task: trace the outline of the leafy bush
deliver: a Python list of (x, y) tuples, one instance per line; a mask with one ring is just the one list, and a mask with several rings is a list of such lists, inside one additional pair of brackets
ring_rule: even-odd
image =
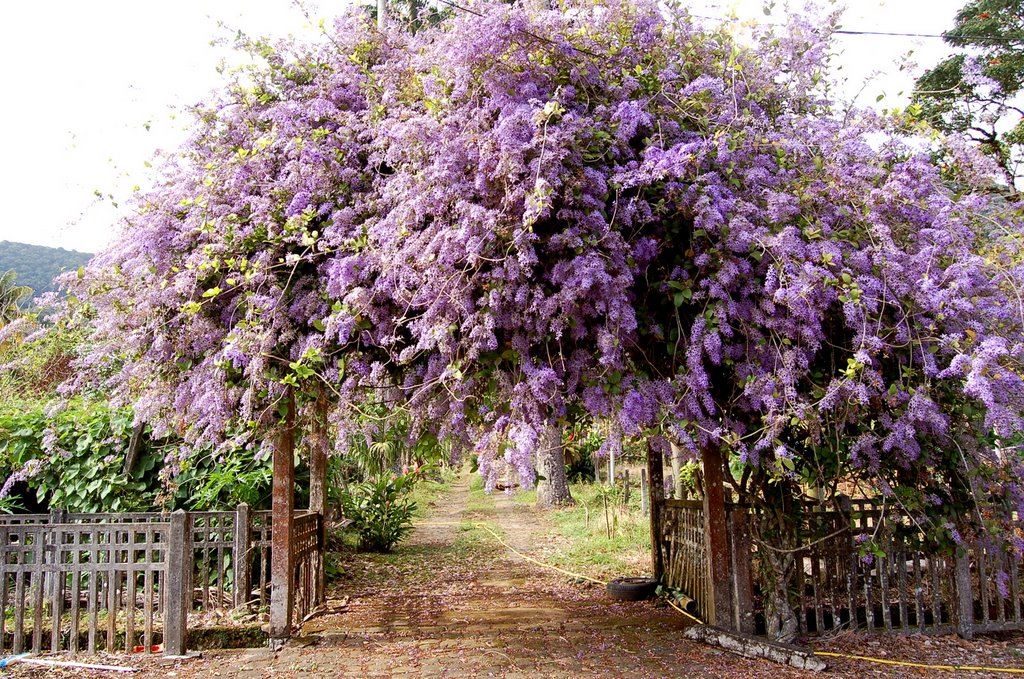
[(360, 548), (365, 551), (388, 552), (411, 532), (413, 515), (417, 507), (415, 502), (406, 496), (423, 476), (426, 468), (421, 467), (406, 473), (381, 476), (352, 486), (341, 498), (343, 513), (359, 536)]
[[(270, 454), (260, 454), (259, 448), (241, 446), (229, 448), (208, 446), (202, 450), (194, 452), (180, 463), (182, 471), (170, 481), (174, 489), (172, 506), (198, 511), (213, 511), (231, 509), (243, 502), (255, 509), (270, 507), (272, 475)], [(296, 466), (296, 485), (308, 487), (308, 468)]]
[[(37, 508), (58, 508), (81, 512), (146, 510), (151, 508), (160, 486), (155, 470), (160, 466), (159, 453), (147, 445), (142, 447), (131, 469), (125, 469), (125, 456), (132, 429), (131, 411), (110, 408), (104, 403), (77, 399), (66, 402), (61, 410), (47, 412), (42, 403), (27, 401), (0, 404), (0, 475), (8, 479), (0, 495), (6, 498), (20, 481), (25, 485), (22, 498), (10, 497), (13, 501), (34, 499)], [(34, 498), (26, 494), (34, 490)]]

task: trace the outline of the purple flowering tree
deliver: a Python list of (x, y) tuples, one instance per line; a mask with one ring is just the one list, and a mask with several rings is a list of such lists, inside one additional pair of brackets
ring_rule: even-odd
[[(256, 45), (266, 62), (228, 87), (221, 100), (199, 110), (197, 138), (169, 166), (164, 184), (141, 200), (121, 243), (92, 264), (85, 281), (111, 355), (128, 356), (126, 371), (111, 385), (145, 416), (200, 441), (218, 440), (233, 419), (264, 431), (287, 387), (328, 400), (337, 442), (362, 425), (365, 404), (386, 404), (408, 418), (410, 437), (431, 435), (479, 453), (482, 472), (493, 481), (501, 459), (531, 482), (537, 470), (561, 470), (558, 428), (575, 418), (612, 419), (625, 435), (650, 437), (655, 450), (719, 451), (726, 480), (736, 497), (761, 509), (757, 538), (784, 551), (795, 539), (794, 509), (805, 496), (834, 499), (842, 488), (882, 496), (942, 530), (944, 523), (980, 531), (979, 511), (995, 503), (1024, 509), (1019, 442), (1024, 404), (1019, 216), (999, 214), (973, 191), (997, 172), (956, 139), (932, 138), (903, 118), (831, 108), (824, 71), (831, 21), (804, 21), (756, 36), (751, 46), (654, 3), (579, 3), (563, 10), (485, 4), (457, 15), (440, 30), (378, 33), (359, 18), (343, 19), (323, 45), (291, 51)], [(792, 558), (770, 563), (777, 576), (775, 634), (785, 638), (794, 628), (785, 593)], [(932, 160), (938, 154), (956, 169), (954, 186)]]

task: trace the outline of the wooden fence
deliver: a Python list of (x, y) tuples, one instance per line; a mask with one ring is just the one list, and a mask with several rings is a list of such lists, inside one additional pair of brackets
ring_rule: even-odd
[[(923, 530), (905, 514), (874, 500), (852, 500), (849, 511), (819, 511), (807, 506), (802, 521), (803, 548), (795, 553), (794, 605), (801, 634), (818, 634), (839, 628), (856, 628), (871, 631), (955, 631), (967, 638), (979, 632), (1024, 629), (1024, 592), (1021, 587), (1024, 566), (1005, 549), (979, 540), (953, 551), (941, 551), (929, 545)], [(858, 547), (869, 543), (877, 547), (878, 553)], [(762, 557), (755, 548), (750, 555), (755, 563)]]
[[(956, 632), (965, 637), (982, 632), (1024, 629), (1024, 564), (1004, 549), (979, 542), (961, 546), (958, 554), (929, 548), (925, 533), (907, 516), (870, 499), (852, 500), (848, 511), (821, 511), (809, 506), (802, 508), (801, 543), (795, 546), (790, 598), (801, 635), (813, 635), (844, 628), (883, 632)], [(655, 576), (684, 594), (693, 612), (704, 621), (745, 632), (764, 632), (768, 584), (763, 578), (766, 550), (751, 537), (750, 524), (756, 518), (747, 507), (726, 502), (726, 572), (714, 572), (710, 555), (713, 548), (707, 532), (706, 501), (683, 501), (663, 498), (660, 464), (650, 463), (651, 493), (652, 560)], [(716, 596), (727, 600), (726, 615), (713, 605)], [(878, 554), (860, 547), (869, 544), (878, 548)]]
[[(161, 639), (167, 654), (183, 654), (190, 614), (267, 604), (270, 590), (269, 571), (272, 529), (269, 512), (253, 512), (244, 504), (232, 512), (196, 512), (113, 514), (0, 515), (0, 653), (51, 650), (141, 650), (148, 653)], [(320, 514), (301, 510), (293, 515), (297, 537), (291, 546), (294, 569), (293, 588), (298, 605), (292, 616), (292, 624), (323, 600), (323, 526)]]

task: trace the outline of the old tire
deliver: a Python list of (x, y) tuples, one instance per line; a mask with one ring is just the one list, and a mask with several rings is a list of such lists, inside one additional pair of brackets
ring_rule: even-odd
[(649, 599), (655, 595), (658, 581), (647, 577), (629, 577), (625, 578), (619, 578), (608, 583), (606, 589), (608, 596), (614, 600), (625, 601), (639, 601)]

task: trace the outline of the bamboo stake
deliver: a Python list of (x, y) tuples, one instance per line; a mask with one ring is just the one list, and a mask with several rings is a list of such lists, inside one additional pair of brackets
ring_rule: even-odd
[(69, 661), (58, 661), (33, 658), (27, 657), (31, 654), (21, 654), (8, 657), (0, 661), (0, 668), (4, 668), (14, 662), (28, 663), (38, 665), (54, 667), (64, 667), (84, 669), (128, 673), (134, 673), (138, 671), (138, 668), (81, 663)]

